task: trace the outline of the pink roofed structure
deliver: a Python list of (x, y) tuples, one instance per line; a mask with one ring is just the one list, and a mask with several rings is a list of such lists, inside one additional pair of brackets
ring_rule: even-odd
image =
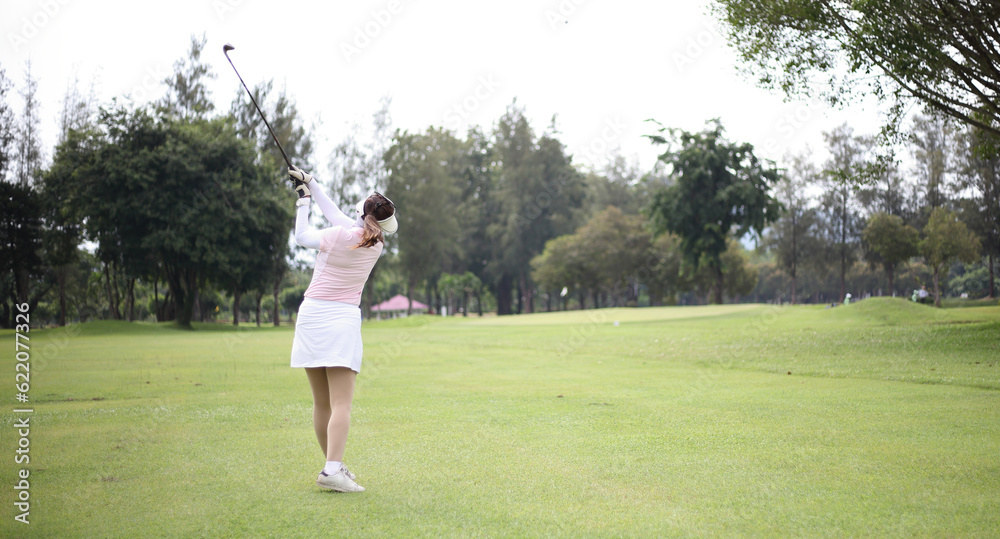
[[(406, 296), (400, 295), (396, 295), (388, 300), (373, 306), (371, 311), (378, 314), (379, 318), (390, 317), (405, 316), (409, 307), (410, 301)], [(428, 311), (428, 306), (418, 301), (412, 300), (412, 313), (423, 313)]]

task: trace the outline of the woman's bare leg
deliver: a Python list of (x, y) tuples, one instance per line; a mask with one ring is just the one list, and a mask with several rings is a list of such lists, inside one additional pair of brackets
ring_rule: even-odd
[(328, 386), (329, 404), (330, 413), (327, 426), (326, 439), (327, 444), (325, 448), (327, 461), (342, 462), (345, 450), (350, 423), (350, 418), (356, 374), (352, 369), (340, 367), (329, 367), (325, 369)]
[(305, 368), (313, 396), (313, 420), (314, 428), (321, 450), (325, 456), (327, 453), (327, 439), (331, 416), (331, 403), (330, 388), (325, 367)]

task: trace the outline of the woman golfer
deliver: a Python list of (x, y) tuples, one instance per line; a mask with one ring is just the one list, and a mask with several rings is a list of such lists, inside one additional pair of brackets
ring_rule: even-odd
[[(362, 355), (360, 300), (365, 283), (384, 246), (384, 233), (395, 233), (397, 226), (393, 202), (376, 192), (357, 205), (358, 217), (353, 220), (340, 211), (308, 173), (292, 166), (289, 174), (300, 197), (296, 204), (295, 240), (301, 246), (318, 250), (313, 276), (298, 312), (291, 355), (291, 367), (305, 368), (313, 396), (313, 423), (320, 447), (326, 456), (326, 464), (316, 480), (319, 487), (341, 492), (361, 492), (365, 489), (355, 482), (355, 476), (342, 463), (348, 434), (355, 379), (361, 367)], [(312, 197), (332, 226), (320, 231), (309, 226), (309, 208)]]

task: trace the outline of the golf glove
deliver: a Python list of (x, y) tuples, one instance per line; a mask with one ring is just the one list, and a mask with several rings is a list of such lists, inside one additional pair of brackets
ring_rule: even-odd
[(311, 175), (296, 167), (293, 166), (289, 168), (289, 176), (293, 183), (294, 189), (299, 195), (300, 198), (309, 197), (311, 193), (307, 185), (312, 179)]

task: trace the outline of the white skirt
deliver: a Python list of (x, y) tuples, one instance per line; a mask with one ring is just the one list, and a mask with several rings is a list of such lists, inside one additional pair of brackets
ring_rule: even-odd
[(361, 314), (358, 306), (343, 302), (324, 300), (306, 297), (299, 308), (291, 353), (291, 367), (296, 368), (331, 367), (346, 367), (356, 372), (360, 372), (363, 350), (361, 335)]

